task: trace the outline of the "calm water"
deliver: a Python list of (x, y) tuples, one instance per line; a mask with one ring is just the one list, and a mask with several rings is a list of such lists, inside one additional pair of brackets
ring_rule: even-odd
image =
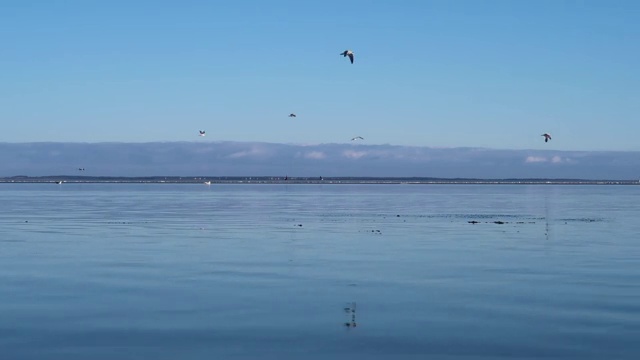
[[(0, 359), (518, 359), (639, 359), (640, 351), (640, 186), (398, 185), (206, 185), (0, 184)], [(344, 311), (355, 301), (356, 313)], [(355, 319), (356, 327), (344, 326)]]

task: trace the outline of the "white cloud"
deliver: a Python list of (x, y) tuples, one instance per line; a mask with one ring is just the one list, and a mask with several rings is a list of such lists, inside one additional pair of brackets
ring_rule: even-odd
[(525, 163), (533, 163), (546, 162), (548, 161), (547, 158), (543, 157), (535, 156), (529, 156), (525, 159)]
[(342, 155), (350, 159), (358, 159), (368, 154), (367, 153), (366, 151), (359, 151), (349, 150), (345, 150)]
[(324, 159), (326, 158), (326, 154), (324, 152), (318, 151), (312, 151), (305, 154), (304, 157), (308, 159)]
[(254, 146), (250, 148), (250, 149), (233, 153), (229, 156), (229, 158), (233, 158), (254, 157), (260, 157), (268, 155), (269, 151), (267, 149), (260, 147)]

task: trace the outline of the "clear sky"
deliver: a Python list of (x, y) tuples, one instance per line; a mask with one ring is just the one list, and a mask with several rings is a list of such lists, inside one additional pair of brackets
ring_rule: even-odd
[[(366, 143), (448, 147), (476, 146), (509, 149), (610, 150), (640, 150), (640, 1), (580, 1), (544, 0), (527, 1), (427, 0), (312, 1), (290, 0), (179, 1), (1, 0), (0, 13), (0, 142), (64, 141), (83, 142), (216, 141), (220, 140), (301, 143), (348, 142), (352, 136), (364, 136)], [(355, 65), (338, 54), (347, 48), (355, 51)], [(550, 132), (554, 139), (546, 145), (539, 134)], [(199, 129), (207, 130), (207, 138), (196, 136)]]

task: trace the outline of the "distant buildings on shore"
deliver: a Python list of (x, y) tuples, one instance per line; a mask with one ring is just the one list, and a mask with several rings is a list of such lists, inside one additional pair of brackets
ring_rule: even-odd
[(160, 176), (148, 177), (121, 177), (77, 176), (43, 176), (39, 177), (21, 176), (0, 178), (0, 183), (54, 183), (62, 181), (66, 183), (158, 183), (185, 184), (277, 184), (281, 183), (292, 184), (497, 184), (530, 185), (534, 184), (543, 185), (555, 184), (560, 185), (640, 185), (640, 180), (599, 180), (577, 179), (468, 179), (458, 178), (454, 179), (440, 178), (402, 178), (380, 177), (293, 177), (285, 176), (280, 177), (272, 176), (238, 177), (164, 177)]

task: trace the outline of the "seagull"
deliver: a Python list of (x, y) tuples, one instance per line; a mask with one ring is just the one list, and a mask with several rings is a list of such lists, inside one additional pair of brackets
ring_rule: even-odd
[(540, 136), (543, 136), (545, 137), (545, 142), (549, 142), (547, 141), (551, 140), (551, 135), (547, 133), (545, 133)]
[(353, 51), (349, 50), (346, 50), (343, 52), (339, 54), (344, 56), (342, 57), (349, 57), (351, 63), (353, 64), (354, 60), (354, 55)]
[(211, 185), (211, 181), (205, 181), (204, 184), (207, 185)]
[(287, 116), (291, 117), (296, 117), (296, 114), (292, 113)]
[(201, 130), (199, 130), (199, 136), (205, 136), (205, 131)]
[(360, 136), (356, 136), (356, 137), (351, 138), (351, 141), (360, 140), (364, 140), (364, 138)]

